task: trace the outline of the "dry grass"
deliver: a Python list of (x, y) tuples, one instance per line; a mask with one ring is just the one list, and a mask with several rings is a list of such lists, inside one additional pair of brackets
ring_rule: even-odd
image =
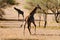
[[(49, 29), (53, 30), (58, 29), (56, 30), (60, 29), (60, 26), (46, 26), (46, 28), (43, 27), (45, 26), (39, 26), (41, 27), (38, 26), (35, 28), (40, 29), (38, 28), (43, 29)], [(31, 27), (34, 28), (34, 26)]]
[[(41, 27), (38, 26), (35, 28), (40, 29), (49, 29), (53, 30), (54, 29), (58, 29), (56, 30), (60, 29), (60, 27), (54, 26), (46, 26), (46, 28), (43, 27), (45, 26), (39, 26)], [(16, 27), (4, 26), (0, 26), (0, 28), (18, 28), (20, 27)], [(30, 27), (33, 28), (34, 28), (34, 26)]]

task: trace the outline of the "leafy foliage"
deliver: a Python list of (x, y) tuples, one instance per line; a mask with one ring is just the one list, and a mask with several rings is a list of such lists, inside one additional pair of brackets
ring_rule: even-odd
[(5, 13), (4, 12), (1, 8), (3, 8), (10, 5), (13, 5), (18, 4), (14, 1), (16, 0), (0, 0), (0, 20), (2, 18)]
[(42, 8), (46, 8), (46, 5), (50, 8), (56, 7), (60, 2), (57, 1), (59, 0), (26, 0), (26, 2), (27, 4), (25, 5), (30, 5), (27, 7), (31, 6), (32, 6), (32, 7), (37, 5), (38, 3), (41, 7), (42, 5)]
[(9, 4), (14, 5), (16, 4), (14, 0), (7, 0), (6, 2)]
[(0, 2), (0, 7), (4, 7), (8, 5), (13, 5), (18, 4), (14, 1), (16, 0), (3, 0), (1, 1)]
[[(38, 3), (42, 9), (42, 10), (46, 11), (42, 13), (46, 13), (45, 12), (47, 13), (48, 8), (49, 9), (54, 13), (56, 13), (57, 10), (57, 13), (60, 7), (60, 0), (26, 0), (26, 6), (25, 4), (26, 9), (32, 10), (32, 8), (36, 6)], [(39, 10), (38, 13), (40, 13)], [(59, 17), (60, 19), (60, 14)], [(56, 19), (57, 19), (57, 18), (56, 17)]]

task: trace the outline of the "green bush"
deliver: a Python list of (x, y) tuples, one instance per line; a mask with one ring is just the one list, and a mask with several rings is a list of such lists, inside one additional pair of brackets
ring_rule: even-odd
[(32, 10), (33, 7), (32, 7), (28, 5), (24, 5), (24, 9)]
[(7, 0), (7, 3), (13, 5), (15, 5), (16, 4), (14, 0)]
[(0, 5), (6, 3), (6, 4), (15, 5), (16, 4), (15, 0), (2, 0), (1, 2), (0, 0)]
[(3, 0), (1, 1), (0, 2), (0, 8), (3, 8), (10, 5), (18, 5), (20, 3), (18, 3), (14, 0)]

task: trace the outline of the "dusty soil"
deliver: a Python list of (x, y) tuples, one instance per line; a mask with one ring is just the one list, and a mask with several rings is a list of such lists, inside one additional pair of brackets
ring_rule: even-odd
[(36, 34), (34, 34), (35, 32), (34, 33), (34, 28), (31, 29), (32, 34), (30, 35), (27, 28), (26, 27), (25, 34), (23, 28), (0, 28), (0, 39), (3, 40), (11, 40), (9, 39), (13, 40), (11, 39), (19, 40), (17, 39), (22, 40), (29, 40), (27, 39), (34, 40), (59, 40), (60, 38), (60, 30), (56, 30), (44, 29), (39, 28), (36, 30)]

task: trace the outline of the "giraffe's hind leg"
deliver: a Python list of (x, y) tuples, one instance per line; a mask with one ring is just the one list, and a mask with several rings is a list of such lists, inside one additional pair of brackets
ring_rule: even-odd
[(35, 34), (36, 32), (36, 25), (34, 21), (33, 22), (33, 23), (35, 27)]
[(23, 32), (25, 35), (25, 29), (27, 22), (25, 22), (24, 27), (24, 32)]

